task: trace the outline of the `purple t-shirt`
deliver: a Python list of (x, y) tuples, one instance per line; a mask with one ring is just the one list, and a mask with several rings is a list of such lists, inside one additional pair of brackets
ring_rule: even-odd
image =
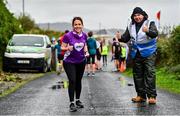
[(71, 46), (73, 46), (73, 50), (71, 51), (66, 51), (64, 55), (64, 61), (70, 63), (80, 63), (84, 61), (85, 60), (84, 47), (86, 43), (87, 39), (87, 35), (84, 33), (83, 32), (79, 35), (72, 31), (64, 35), (63, 42), (70, 45)]

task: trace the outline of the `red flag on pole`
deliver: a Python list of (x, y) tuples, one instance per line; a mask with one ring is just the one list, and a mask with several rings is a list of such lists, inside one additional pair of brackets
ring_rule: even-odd
[(159, 11), (158, 11), (156, 16), (158, 20), (160, 20), (160, 16), (161, 12)]
[(156, 14), (156, 25), (158, 30), (160, 30), (160, 19), (161, 11), (158, 11)]

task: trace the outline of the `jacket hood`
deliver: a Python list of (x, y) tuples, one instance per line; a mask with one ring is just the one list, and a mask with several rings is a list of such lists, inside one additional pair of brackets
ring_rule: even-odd
[(133, 11), (131, 16), (132, 22), (133, 23), (135, 23), (134, 16), (136, 14), (140, 14), (144, 16), (144, 20), (143, 21), (148, 19), (148, 15), (147, 14), (143, 9), (139, 7), (135, 7)]

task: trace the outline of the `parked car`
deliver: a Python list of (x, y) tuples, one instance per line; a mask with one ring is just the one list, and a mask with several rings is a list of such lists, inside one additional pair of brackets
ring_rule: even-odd
[(46, 72), (49, 70), (51, 70), (51, 43), (48, 36), (46, 35), (27, 34), (14, 34), (12, 38), (13, 39), (10, 39), (6, 48), (6, 50), (4, 54), (3, 63), (3, 70), (5, 71), (21, 69), (34, 69), (38, 70), (42, 72)]

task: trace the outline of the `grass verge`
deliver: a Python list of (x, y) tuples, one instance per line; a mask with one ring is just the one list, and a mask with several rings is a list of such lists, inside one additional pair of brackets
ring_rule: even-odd
[(157, 77), (156, 81), (157, 85), (159, 88), (164, 89), (171, 92), (175, 93), (180, 94), (180, 80), (178, 80), (177, 81), (176, 76), (179, 76), (177, 75), (172, 73), (168, 73), (164, 68), (161, 68), (157, 70), (156, 73)]
[[(168, 91), (172, 93), (180, 94), (180, 80), (178, 80), (175, 78), (179, 75), (173, 73), (169, 73), (164, 69), (166, 68), (158, 68), (156, 71), (156, 84), (158, 88)], [(130, 68), (126, 70), (123, 74), (129, 77), (133, 77), (132, 72), (132, 68)]]

